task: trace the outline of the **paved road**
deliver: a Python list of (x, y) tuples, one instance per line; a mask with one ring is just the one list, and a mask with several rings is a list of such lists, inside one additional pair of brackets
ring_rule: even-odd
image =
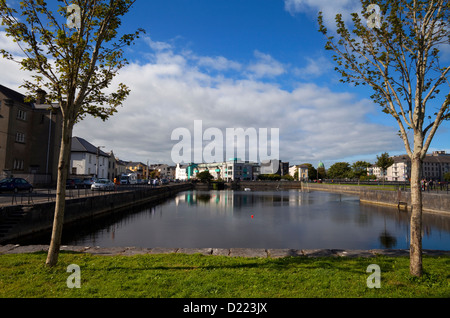
[[(32, 193), (26, 192), (20, 192), (16, 194), (7, 192), (0, 193), (0, 206), (18, 205), (22, 205), (39, 203), (50, 202), (55, 201), (56, 195), (56, 189), (35, 188)], [(135, 190), (141, 188), (150, 188), (150, 185), (118, 185), (115, 191), (93, 191), (89, 188), (85, 189), (66, 189), (66, 195), (67, 199), (81, 197), (98, 195), (102, 195), (106, 193), (110, 193), (122, 191), (130, 191)]]

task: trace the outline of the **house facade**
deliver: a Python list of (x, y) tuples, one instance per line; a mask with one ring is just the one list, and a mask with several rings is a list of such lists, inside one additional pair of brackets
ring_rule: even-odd
[(298, 172), (298, 175), (296, 181), (308, 181), (309, 177), (308, 172), (308, 166), (306, 165), (294, 165), (289, 167), (289, 175), (292, 175), (290, 176), (295, 177), (296, 172)]
[(23, 177), (33, 184), (37, 183), (48, 184), (56, 182), (57, 176), (57, 170), (62, 132), (62, 114), (57, 104), (46, 104), (46, 93), (42, 90), (36, 92), (37, 97), (34, 102), (25, 102), (26, 96), (4, 86), (0, 84), (0, 177)]
[(137, 179), (148, 179), (149, 173), (149, 167), (145, 164), (141, 162), (128, 162), (126, 167), (127, 173), (136, 173), (137, 175)]
[(187, 175), (187, 171), (188, 165), (182, 165), (178, 163), (175, 168), (175, 179), (178, 180), (183, 181), (187, 181), (188, 179)]
[(109, 168), (109, 154), (103, 152), (100, 148), (93, 145), (84, 139), (79, 137), (72, 137), (71, 154), (70, 166), (71, 168), (70, 173), (72, 176), (76, 176), (104, 178), (110, 178), (111, 175), (108, 176)]

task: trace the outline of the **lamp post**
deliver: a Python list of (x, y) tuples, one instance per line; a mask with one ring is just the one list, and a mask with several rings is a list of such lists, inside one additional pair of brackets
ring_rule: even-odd
[(98, 146), (97, 149), (97, 153), (96, 158), (97, 156), (96, 172), (96, 177), (98, 180), (99, 176), (99, 162), (100, 148), (105, 148), (105, 146)]

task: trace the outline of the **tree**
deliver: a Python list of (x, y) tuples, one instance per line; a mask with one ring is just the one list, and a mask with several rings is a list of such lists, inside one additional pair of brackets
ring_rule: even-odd
[(326, 171), (324, 166), (319, 166), (317, 170), (319, 180), (320, 179), (325, 179), (326, 177)]
[(328, 170), (328, 177), (334, 179), (341, 179), (350, 178), (352, 173), (351, 168), (349, 163), (345, 162), (337, 162), (330, 166)]
[[(334, 59), (337, 65), (335, 69), (341, 76), (341, 82), (368, 86), (372, 92), (371, 99), (382, 108), (383, 112), (392, 116), (398, 124), (400, 135), (404, 143), (406, 151), (411, 161), (411, 204), (412, 202), (410, 241), (410, 275), (419, 276), (423, 275), (422, 256), (422, 196), (420, 184), (420, 176), (422, 164), (434, 135), (442, 122), (450, 118), (449, 104), (450, 100), (448, 75), (450, 70), (450, 66), (440, 64), (442, 46), (450, 44), (449, 19), (449, 0), (420, 1), (416, 0), (378, 0), (374, 6), (369, 0), (361, 0), (362, 8), (361, 16), (356, 13), (352, 14), (352, 30), (347, 29), (341, 14), (336, 15), (338, 41), (328, 32), (323, 23), (323, 15), (319, 13), (318, 20), (320, 27), (319, 31), (328, 39), (325, 48), (334, 52)], [(439, 94), (443, 85), (444, 93)]]
[(34, 72), (33, 81), (26, 81), (23, 85), (30, 93), (46, 87), (48, 102), (57, 102), (62, 112), (62, 139), (58, 165), (57, 190), (54, 219), (51, 240), (46, 262), (47, 266), (53, 266), (57, 263), (61, 242), (65, 205), (65, 187), (70, 161), (70, 152), (72, 133), (74, 124), (89, 114), (105, 120), (116, 112), (129, 93), (129, 88), (121, 82), (116, 90), (108, 94), (104, 92), (110, 85), (117, 72), (127, 63), (123, 56), (123, 48), (132, 44), (143, 30), (141, 29), (132, 34), (126, 34), (117, 39), (122, 16), (130, 10), (134, 0), (76, 0), (68, 7), (66, 1), (58, 0), (58, 14), (54, 14), (48, 4), (42, 0), (25, 0), (20, 3), (21, 17), (17, 17), (17, 10), (8, 6), (5, 0), (0, 0), (0, 15), (7, 35), (16, 42), (25, 56), (20, 61), (4, 49), (0, 50), (4, 57), (18, 62), (22, 69)]
[(448, 173), (445, 173), (443, 177), (444, 179), (445, 180), (450, 182), (450, 172), (446, 172)]
[(205, 170), (205, 171), (200, 172), (195, 176), (202, 182), (208, 182), (212, 180), (213, 178), (214, 177), (210, 174), (209, 170)]
[(367, 170), (371, 165), (371, 164), (365, 161), (356, 161), (356, 162), (352, 164), (352, 174), (354, 178), (356, 178), (360, 179), (367, 176)]
[(378, 167), (382, 170), (383, 176), (383, 181), (385, 180), (386, 172), (388, 168), (394, 164), (394, 160), (387, 154), (389, 153), (384, 153), (379, 156), (377, 156), (377, 160), (376, 165)]
[[(303, 165), (306, 165), (308, 168), (308, 177), (310, 180), (314, 180), (317, 179), (318, 175), (318, 171), (312, 164), (308, 163), (304, 163)], [(298, 179), (299, 178), (295, 179), (298, 180)]]

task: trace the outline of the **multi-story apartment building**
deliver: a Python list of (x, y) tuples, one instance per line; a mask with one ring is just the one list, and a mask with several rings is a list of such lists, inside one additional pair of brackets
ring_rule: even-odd
[(179, 180), (189, 180), (196, 177), (197, 173), (205, 171), (209, 171), (215, 180), (220, 178), (224, 181), (247, 180), (256, 180), (260, 172), (260, 168), (259, 164), (247, 161), (242, 161), (238, 159), (230, 159), (232, 160), (216, 163), (206, 163), (183, 165), (177, 164), (176, 169), (176, 174), (175, 178)]
[[(429, 180), (440, 181), (444, 181), (443, 175), (450, 171), (450, 154), (448, 154), (444, 151), (435, 151), (426, 156), (423, 162), (422, 168), (421, 177)], [(386, 181), (409, 181), (411, 174), (411, 161), (407, 155), (393, 156), (394, 164), (388, 168), (385, 174)], [(368, 168), (368, 175), (375, 175), (379, 179), (383, 179), (383, 174), (380, 168), (374, 165)]]
[(0, 177), (12, 176), (22, 177), (33, 183), (51, 183), (56, 181), (62, 130), (62, 114), (57, 104), (46, 104), (45, 98), (47, 94), (42, 90), (36, 91), (37, 97), (34, 102), (26, 102), (23, 95), (0, 84)]

